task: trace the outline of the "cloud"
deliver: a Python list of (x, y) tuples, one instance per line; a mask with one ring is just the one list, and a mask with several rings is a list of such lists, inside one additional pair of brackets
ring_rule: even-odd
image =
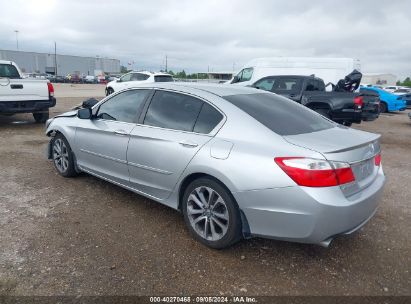
[(125, 0), (111, 1), (50, 0), (14, 1), (0, 0), (0, 48), (15, 49), (15, 30), (19, 29), (19, 42), (22, 50), (52, 52), (53, 42), (57, 42), (59, 53), (119, 58), (124, 64), (131, 60), (136, 61), (136, 67), (157, 70), (164, 67), (164, 58), (167, 53), (169, 66), (173, 70), (184, 70), (192, 72), (205, 71), (209, 68), (215, 71), (238, 69), (250, 59), (265, 56), (318, 56), (351, 57), (361, 59), (363, 72), (390, 72), (402, 77), (411, 75), (411, 41), (409, 37), (411, 1), (315, 1), (272, 1), (268, 0), (204, 1), (189, 0), (167, 1), (157, 0), (129, 1)]

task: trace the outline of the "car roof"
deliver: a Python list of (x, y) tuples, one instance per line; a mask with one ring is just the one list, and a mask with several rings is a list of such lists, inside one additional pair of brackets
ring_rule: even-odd
[(190, 93), (194, 90), (198, 90), (216, 95), (220, 97), (228, 96), (232, 95), (249, 94), (264, 93), (268, 93), (268, 92), (249, 87), (234, 85), (223, 84), (205, 83), (176, 82), (158, 82), (160, 83), (140, 84), (132, 87), (136, 88), (141, 87), (148, 87), (162, 89), (168, 89), (181, 91), (185, 92)]
[(132, 71), (128, 73), (138, 73), (147, 75), (152, 76), (150, 75), (159, 76), (173, 76), (167, 73), (162, 72), (158, 72), (142, 71)]

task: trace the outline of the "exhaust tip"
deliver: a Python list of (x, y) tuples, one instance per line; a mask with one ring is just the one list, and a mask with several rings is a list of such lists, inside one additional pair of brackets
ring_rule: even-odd
[(317, 244), (325, 248), (328, 248), (330, 244), (333, 240), (333, 238), (331, 237), (327, 239), (322, 241), (323, 242), (321, 242)]

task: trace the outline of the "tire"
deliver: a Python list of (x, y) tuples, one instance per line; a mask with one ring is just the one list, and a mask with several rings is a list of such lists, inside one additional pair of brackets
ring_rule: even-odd
[(182, 206), (185, 223), (193, 237), (201, 243), (209, 247), (216, 249), (221, 249), (229, 247), (241, 239), (241, 218), (238, 206), (231, 194), (227, 189), (218, 182), (209, 178), (199, 178), (191, 183), (185, 190), (182, 202)]
[(316, 112), (329, 119), (331, 119), (331, 117), (328, 109), (320, 108), (318, 109), (312, 109)]
[(58, 173), (64, 177), (73, 177), (78, 174), (75, 168), (74, 159), (74, 155), (68, 142), (64, 136), (60, 132), (53, 137), (51, 141), (52, 157), (53, 162), (54, 166)]
[(32, 114), (37, 124), (38, 123), (45, 123), (49, 118), (49, 112), (47, 109), (47, 112), (39, 113), (34, 113)]
[(106, 89), (106, 96), (110, 95), (110, 94), (114, 93), (114, 90), (110, 87)]
[(380, 113), (384, 113), (388, 112), (387, 104), (384, 102), (380, 102)]

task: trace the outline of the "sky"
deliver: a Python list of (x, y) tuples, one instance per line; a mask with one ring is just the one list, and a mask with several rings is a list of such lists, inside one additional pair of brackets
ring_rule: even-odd
[(19, 49), (25, 51), (54, 52), (54, 40), (57, 45), (57, 52), (61, 54), (108, 57), (120, 59), (123, 66), (133, 62), (132, 69), (164, 70), (166, 54), (169, 69), (176, 71), (184, 70), (188, 72), (223, 71), (238, 70), (252, 58), (277, 56), (320, 57), (346, 57), (360, 59), (363, 73), (393, 73), (401, 79), (411, 75), (411, 0), (373, 0), (306, 1), (244, 0), (168, 0), (119, 0), (113, 1), (97, 0), (0, 0), (0, 49), (16, 49), (16, 30), (18, 30)]

